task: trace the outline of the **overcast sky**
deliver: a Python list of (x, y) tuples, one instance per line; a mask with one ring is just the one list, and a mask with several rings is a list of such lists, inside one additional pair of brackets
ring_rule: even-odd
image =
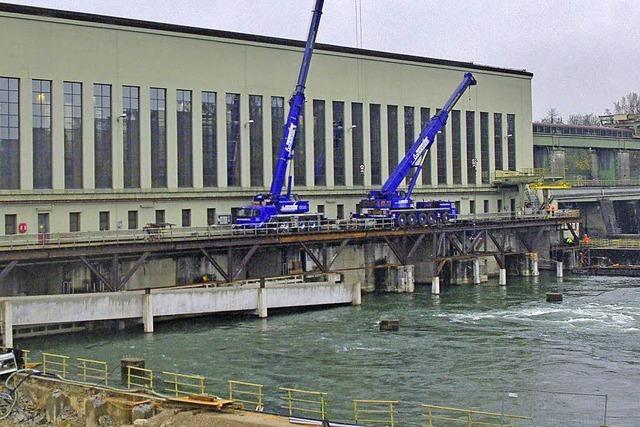
[[(554, 0), (536, 1), (514, 0), (361, 0), (362, 20), (362, 48), (463, 61), (533, 71), (533, 120), (543, 117), (550, 107), (556, 107), (565, 117), (572, 113), (603, 113), (614, 101), (631, 91), (640, 91), (640, 0)], [(305, 39), (314, 0), (84, 0), (24, 0), (17, 3), (241, 32), (297, 39)], [(326, 0), (318, 37), (319, 42), (347, 46), (357, 46), (355, 0)]]

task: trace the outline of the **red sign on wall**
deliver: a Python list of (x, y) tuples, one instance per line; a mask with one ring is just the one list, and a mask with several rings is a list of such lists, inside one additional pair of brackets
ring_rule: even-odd
[(18, 230), (20, 234), (22, 234), (26, 233), (28, 229), (27, 224), (28, 223), (22, 222), (18, 224)]

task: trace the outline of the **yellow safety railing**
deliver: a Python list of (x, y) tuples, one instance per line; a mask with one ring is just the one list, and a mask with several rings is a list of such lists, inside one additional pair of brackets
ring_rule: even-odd
[(79, 370), (78, 374), (82, 381), (87, 382), (90, 380), (95, 380), (99, 383), (103, 383), (104, 385), (108, 385), (108, 367), (107, 362), (88, 359), (81, 358), (77, 358), (78, 363), (77, 367)]
[(595, 238), (591, 238), (589, 242), (588, 246), (595, 247), (621, 248), (635, 249), (640, 248), (640, 240), (636, 239), (617, 239)]
[(280, 387), (279, 390), (284, 392), (284, 396), (281, 397), (287, 404), (280, 407), (287, 409), (289, 416), (293, 416), (296, 413), (301, 413), (305, 415), (309, 415), (318, 417), (321, 419), (326, 419), (326, 397), (327, 393), (321, 392), (311, 391)]
[(70, 357), (68, 356), (61, 355), (49, 353), (42, 353), (43, 363), (43, 372), (46, 374), (53, 374), (58, 375), (64, 378), (67, 375), (68, 361)]
[(398, 401), (384, 400), (353, 400), (354, 406), (354, 418), (356, 423), (363, 423), (370, 426), (384, 426), (395, 427), (395, 410), (394, 405), (398, 404)]
[(153, 371), (150, 369), (143, 368), (132, 366), (127, 366), (127, 385), (129, 389), (132, 386), (134, 386), (142, 388), (153, 389)]
[(163, 379), (163, 383), (167, 385), (164, 390), (173, 394), (177, 397), (181, 395), (205, 395), (205, 379), (203, 376), (174, 373), (164, 371), (163, 375), (167, 376), (171, 379)]
[(516, 426), (517, 420), (531, 420), (531, 417), (509, 414), (505, 414), (468, 409), (456, 408), (426, 404), (421, 405), (426, 409), (425, 418), (426, 416), (426, 427), (450, 426), (461, 425), (468, 427), (480, 426), (499, 427), (509, 427)]
[(264, 391), (263, 393), (264, 386), (260, 384), (229, 380), (228, 383), (229, 399), (249, 406), (254, 408), (258, 411), (262, 411), (264, 408)]

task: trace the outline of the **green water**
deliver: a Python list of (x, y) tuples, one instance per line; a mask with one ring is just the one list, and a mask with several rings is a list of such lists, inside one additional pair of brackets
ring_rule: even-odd
[[(534, 420), (520, 425), (555, 426), (601, 425), (605, 398), (600, 397), (548, 394), (543, 391), (608, 394), (608, 423), (618, 426), (640, 426), (640, 280), (630, 278), (572, 277), (559, 283), (551, 275), (535, 279), (511, 279), (507, 287), (488, 285), (445, 288), (440, 296), (431, 296), (429, 287), (418, 287), (414, 295), (365, 295), (361, 308), (348, 306), (291, 313), (270, 313), (270, 318), (262, 321), (252, 316), (213, 317), (158, 323), (154, 335), (142, 334), (142, 327), (121, 332), (105, 331), (25, 340), (18, 343), (30, 349), (105, 360), (115, 368), (124, 355), (143, 356), (151, 369), (206, 375), (215, 393), (224, 394), (227, 378), (265, 384), (271, 410), (277, 405), (277, 386), (327, 391), (330, 418), (352, 420), (351, 399), (399, 399), (398, 415), (402, 425), (416, 425), (422, 421), (420, 403), (479, 408), (534, 416)], [(400, 318), (400, 332), (379, 333), (377, 322), (383, 318)], [(561, 305), (544, 302), (547, 291), (562, 291), (565, 299)]]

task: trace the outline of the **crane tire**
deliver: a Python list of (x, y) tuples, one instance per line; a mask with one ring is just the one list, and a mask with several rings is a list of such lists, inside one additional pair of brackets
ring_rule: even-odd
[(422, 212), (418, 214), (418, 225), (423, 227), (427, 225), (428, 223), (428, 218), (426, 214), (427, 213)]
[(407, 214), (407, 224), (408, 228), (411, 228), (416, 226), (417, 222), (417, 218), (415, 213), (409, 213), (411, 214)]
[(405, 228), (407, 225), (407, 218), (405, 214), (399, 214), (396, 218), (396, 225), (401, 228)]

